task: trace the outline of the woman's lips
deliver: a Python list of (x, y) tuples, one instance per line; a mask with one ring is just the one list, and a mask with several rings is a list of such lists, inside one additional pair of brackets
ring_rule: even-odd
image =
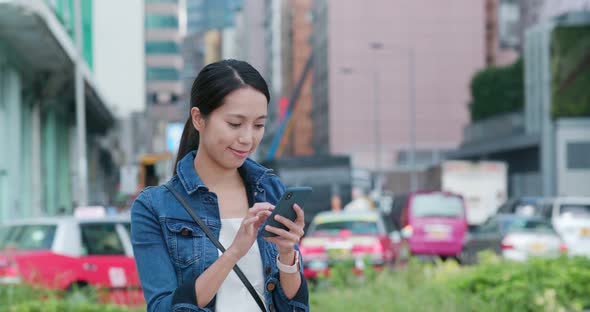
[(229, 149), (232, 153), (238, 157), (242, 158), (246, 158), (248, 155), (248, 151), (242, 151), (236, 150), (232, 148), (229, 148)]

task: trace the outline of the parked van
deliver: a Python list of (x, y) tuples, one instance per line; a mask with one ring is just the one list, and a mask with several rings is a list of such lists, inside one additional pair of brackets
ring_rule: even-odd
[(393, 222), (402, 229), (402, 236), (404, 241), (402, 253), (408, 253), (412, 255), (450, 257), (457, 258), (461, 253), (468, 226), (464, 201), (461, 195), (448, 192), (434, 191), (430, 192), (417, 192), (395, 196), (390, 216)]

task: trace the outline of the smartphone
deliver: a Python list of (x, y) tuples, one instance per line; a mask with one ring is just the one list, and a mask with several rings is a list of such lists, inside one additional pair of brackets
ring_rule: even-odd
[(265, 237), (272, 237), (277, 236), (276, 234), (266, 231), (264, 227), (268, 225), (286, 230), (289, 230), (286, 226), (274, 219), (275, 215), (280, 215), (292, 221), (296, 221), (296, 213), (292, 206), (297, 203), (302, 209), (312, 191), (312, 187), (288, 187), (276, 205), (272, 213), (268, 218), (263, 225), (263, 230), (262, 235)]

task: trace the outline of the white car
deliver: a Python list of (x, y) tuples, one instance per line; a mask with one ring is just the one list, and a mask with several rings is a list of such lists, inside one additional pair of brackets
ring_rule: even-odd
[(567, 248), (564, 242), (555, 230), (549, 221), (542, 217), (515, 215), (517, 214), (498, 214), (488, 219), (485, 223), (480, 226), (471, 230), (466, 239), (463, 251), (460, 257), (460, 261), (465, 264), (473, 264), (478, 262), (478, 253), (485, 250), (490, 250), (507, 259), (515, 261), (526, 261), (532, 258), (557, 258), (567, 253)]
[(567, 253), (567, 247), (562, 239), (547, 220), (537, 217), (515, 217), (511, 218), (503, 218), (501, 227), (504, 227), (504, 236), (501, 243), (502, 257), (515, 261), (526, 261), (532, 257), (556, 258)]
[(544, 216), (550, 219), (555, 229), (560, 235), (567, 245), (569, 255), (576, 256), (585, 256), (590, 257), (590, 197), (557, 197), (542, 201), (541, 206), (542, 212)]

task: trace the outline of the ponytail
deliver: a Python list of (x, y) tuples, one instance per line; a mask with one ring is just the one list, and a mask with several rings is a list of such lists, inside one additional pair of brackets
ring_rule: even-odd
[(177, 158), (174, 165), (173, 170), (173, 174), (176, 175), (176, 168), (179, 161), (191, 151), (197, 149), (199, 144), (199, 134), (192, 124), (192, 119), (190, 115), (185, 124), (181, 138), (177, 154)]

